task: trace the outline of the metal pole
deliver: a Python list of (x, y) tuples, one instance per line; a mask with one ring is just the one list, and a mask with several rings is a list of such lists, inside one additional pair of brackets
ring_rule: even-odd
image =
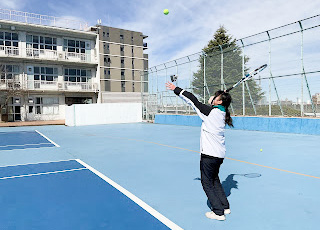
[[(304, 75), (304, 77), (306, 84), (309, 96), (310, 102), (311, 100), (312, 110), (313, 111), (315, 118), (316, 116), (316, 111), (312, 98), (309, 86), (305, 72), (304, 68), (303, 55), (303, 27), (301, 21), (298, 21), (299, 25), (300, 25), (301, 33), (301, 61), (302, 75), (302, 79)], [(303, 91), (302, 94), (303, 96)], [(303, 86), (303, 83), (302, 84)]]
[(280, 110), (282, 116), (284, 116), (281, 104), (281, 101), (280, 101), (276, 86), (273, 79), (271, 69), (271, 40), (270, 35), (268, 31), (266, 31), (267, 35), (268, 35), (269, 43), (269, 71), (270, 75), (269, 82), (269, 116), (271, 116), (271, 81), (272, 81), (276, 95), (277, 99), (277, 102), (279, 106)]
[[(189, 57), (190, 56), (187, 56), (189, 63), (189, 89), (191, 93), (192, 91), (192, 78), (191, 65), (191, 61)], [(188, 114), (192, 113), (191, 112), (190, 109), (191, 111), (191, 107), (188, 105), (187, 104), (188, 108), (187, 106), (188, 110)]]
[(221, 54), (221, 68), (220, 66), (221, 70), (221, 90), (223, 90), (224, 85), (223, 70), (223, 50), (221, 45), (219, 45), (220, 50)]
[(205, 64), (206, 56), (206, 55), (203, 51), (203, 53), (204, 63), (203, 61), (204, 65), (204, 69), (203, 84), (203, 93), (204, 97), (203, 95), (204, 104), (206, 99), (206, 94), (205, 90), (207, 89), (205, 89), (206, 83), (205, 85), (206, 80), (205, 75), (206, 77), (206, 69), (205, 71), (206, 67), (206, 62)]
[[(242, 39), (240, 39), (240, 40), (242, 44), (243, 55), (242, 56), (242, 76), (246, 75), (245, 74), (245, 65), (244, 56), (245, 58), (244, 49), (244, 44)], [(242, 98), (243, 102), (242, 100), (243, 104), (242, 102), (243, 106), (243, 115), (245, 115), (245, 90), (244, 81), (242, 84)]]
[(143, 85), (142, 81), (143, 81), (144, 72), (143, 70), (143, 74), (142, 76), (142, 71), (140, 71), (140, 85), (141, 97), (142, 111), (142, 119), (144, 119), (144, 107), (143, 92)]
[[(165, 75), (166, 83), (168, 82), (167, 75), (167, 68), (165, 64), (166, 63), (162, 64), (165, 66), (166, 76)], [(168, 102), (167, 101), (167, 95), (165, 101), (167, 107)], [(166, 89), (165, 94), (167, 94), (167, 90)]]
[[(174, 97), (176, 98), (176, 114), (178, 114), (178, 97)], [(174, 61), (176, 65), (176, 75), (178, 76), (178, 67), (177, 62), (175, 59)], [(177, 81), (176, 85), (178, 86), (178, 79), (177, 77), (176, 83)]]

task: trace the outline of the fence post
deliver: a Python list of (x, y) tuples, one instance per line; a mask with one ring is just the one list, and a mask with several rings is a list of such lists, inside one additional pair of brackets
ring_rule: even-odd
[(280, 109), (281, 115), (284, 116), (281, 104), (281, 101), (280, 101), (276, 86), (273, 79), (271, 69), (271, 40), (270, 36), (269, 31), (266, 31), (267, 35), (268, 35), (269, 45), (269, 71), (270, 75), (269, 80), (269, 116), (271, 116), (271, 81), (272, 81), (276, 95), (278, 104)]
[(203, 83), (203, 98), (205, 104), (206, 96), (206, 91), (205, 93), (206, 87), (206, 63), (205, 59), (206, 61), (206, 56), (205, 52), (203, 52), (203, 56), (204, 60), (203, 62), (204, 68), (203, 66), (204, 70)]
[[(300, 25), (301, 33), (301, 64), (302, 74), (301, 72), (302, 76), (302, 85), (303, 85), (303, 77), (304, 77), (306, 84), (308, 92), (312, 107), (312, 111), (313, 111), (315, 118), (316, 116), (316, 112), (314, 104), (312, 98), (311, 93), (309, 87), (309, 86), (305, 72), (303, 58), (303, 27), (301, 21), (298, 21), (299, 25)], [(302, 86), (302, 90), (303, 90), (303, 86)], [(302, 93), (303, 96), (303, 91)]]
[(221, 90), (223, 90), (224, 86), (223, 70), (223, 50), (221, 45), (219, 43), (219, 46), (221, 54), (221, 68), (220, 66), (221, 70)]

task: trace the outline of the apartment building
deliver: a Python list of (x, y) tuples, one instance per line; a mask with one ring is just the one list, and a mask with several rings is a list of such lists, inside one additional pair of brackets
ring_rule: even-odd
[(148, 69), (148, 55), (143, 53), (147, 48), (147, 44), (143, 41), (148, 37), (140, 32), (132, 31), (100, 25), (96, 25), (96, 27), (91, 27), (91, 31), (95, 31), (98, 33), (99, 45), (99, 62), (100, 80), (101, 100), (102, 102), (131, 101), (141, 101), (141, 92), (147, 92), (147, 78), (143, 76), (143, 72)]
[[(146, 49), (146, 43), (142, 42), (146, 37), (142, 33), (99, 25), (90, 27), (81, 25), (80, 28), (65, 28), (71, 23), (63, 19), (8, 10), (11, 18), (4, 18), (3, 11), (0, 11), (0, 102), (1, 112), (0, 120), (5, 121), (50, 120), (62, 120), (65, 116), (65, 106), (73, 104), (137, 101), (141, 101), (141, 92), (147, 92), (147, 77), (141, 78), (141, 73), (148, 68), (148, 56), (142, 52)], [(28, 22), (35, 18), (41, 19), (36, 22)], [(55, 24), (60, 21), (60, 25)]]

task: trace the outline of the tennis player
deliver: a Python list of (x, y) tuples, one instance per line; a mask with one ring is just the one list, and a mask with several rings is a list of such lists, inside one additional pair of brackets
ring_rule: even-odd
[(191, 93), (175, 86), (173, 83), (169, 82), (166, 85), (167, 89), (174, 91), (175, 94), (191, 105), (201, 119), (202, 121), (201, 129), (200, 146), (201, 159), (200, 161), (201, 183), (211, 205), (211, 211), (205, 214), (208, 218), (222, 221), (226, 219), (224, 214), (229, 214), (231, 213), (228, 200), (227, 199), (218, 175), (220, 167), (225, 157), (226, 148), (225, 147), (225, 138), (224, 133), (226, 124), (233, 127), (232, 120), (228, 108), (232, 100), (231, 95), (225, 91), (219, 90), (208, 100), (209, 105), (206, 105), (198, 101), (198, 99)]

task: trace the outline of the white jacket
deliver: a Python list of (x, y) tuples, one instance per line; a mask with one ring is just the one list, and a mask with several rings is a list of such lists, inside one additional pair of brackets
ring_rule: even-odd
[(175, 87), (174, 93), (180, 97), (190, 105), (191, 105), (201, 119), (202, 120), (200, 142), (200, 153), (206, 155), (220, 158), (224, 158), (226, 150), (225, 145), (225, 138), (224, 134), (225, 130), (225, 110), (223, 106), (209, 106), (202, 103), (198, 101), (198, 100), (193, 94), (178, 87)]

